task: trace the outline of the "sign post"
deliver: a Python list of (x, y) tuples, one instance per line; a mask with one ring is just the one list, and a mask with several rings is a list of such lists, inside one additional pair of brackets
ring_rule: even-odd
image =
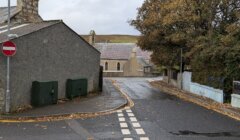
[[(10, 56), (7, 56), (7, 72), (6, 83), (6, 87), (5, 102), (5, 112), (8, 113), (10, 112)], [(10, 40), (9, 36), (10, 34), (10, 2), (11, 4), (10, 0), (8, 0), (8, 40)]]
[(6, 56), (8, 57), (13, 56), (16, 54), (16, 46), (13, 42), (9, 41), (7, 41), (3, 43), (2, 48), (2, 53)]
[(6, 88), (5, 103), (5, 112), (8, 113), (10, 112), (10, 98), (11, 100), (10, 95), (10, 57), (15, 55), (16, 53), (16, 46), (13, 42), (9, 41), (5, 42), (2, 45), (2, 52), (6, 57), (7, 55), (7, 75), (6, 80), (7, 78)]

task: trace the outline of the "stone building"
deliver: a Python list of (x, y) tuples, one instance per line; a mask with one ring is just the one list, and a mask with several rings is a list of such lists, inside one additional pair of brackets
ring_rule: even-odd
[[(100, 52), (95, 48), (83, 39), (75, 32), (70, 28), (61, 20), (49, 21), (44, 21), (38, 14), (38, 0), (18, 0), (18, 5), (15, 7), (11, 7), (11, 34), (17, 34), (16, 38), (11, 39), (17, 46), (17, 52), (15, 56), (11, 57), (11, 83), (10, 87), (11, 91), (11, 112), (22, 106), (29, 105), (30, 103), (31, 88), (33, 80), (42, 82), (49, 81), (58, 81), (58, 98), (65, 98), (66, 82), (67, 79), (75, 79), (84, 78), (88, 79), (88, 92), (94, 92), (98, 90), (99, 78)], [(6, 57), (0, 54), (0, 109), (2, 110), (4, 106), (4, 96), (6, 88)], [(6, 16), (7, 14), (7, 8), (0, 8), (0, 17), (5, 17), (0, 19), (0, 44), (7, 40), (7, 28), (6, 24), (7, 20)]]
[(151, 53), (146, 51), (142, 51), (135, 43), (95, 43), (95, 47), (101, 52), (101, 66), (103, 66), (104, 70), (103, 72), (105, 77), (119, 77), (126, 76), (130, 77), (134, 76), (138, 77), (145, 76), (151, 76), (152, 74), (152, 65), (150, 61), (150, 57)]
[[(44, 21), (38, 13), (38, 6), (39, 0), (17, 0), (17, 6), (15, 6), (11, 7), (10, 12), (11, 10), (11, 23), (15, 23), (34, 22), (39, 22)], [(7, 8), (5, 7), (0, 7), (1, 12), (0, 13), (0, 24), (2, 24), (7, 21), (8, 16), (7, 15)]]

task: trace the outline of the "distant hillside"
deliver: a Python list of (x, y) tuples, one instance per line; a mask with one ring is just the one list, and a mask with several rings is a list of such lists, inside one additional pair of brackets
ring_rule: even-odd
[[(96, 35), (95, 42), (98, 43), (102, 43), (106, 42), (111, 43), (136, 43), (138, 38), (138, 36), (126, 35)], [(89, 41), (89, 35), (80, 35), (87, 41)]]

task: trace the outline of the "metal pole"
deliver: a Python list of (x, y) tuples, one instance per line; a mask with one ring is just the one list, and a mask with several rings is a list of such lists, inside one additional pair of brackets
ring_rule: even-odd
[(181, 82), (179, 83), (181, 83), (180, 86), (182, 90), (183, 88), (183, 69), (182, 71), (183, 63), (183, 56), (182, 58), (183, 54), (183, 48), (181, 48), (181, 58), (180, 71)]
[[(6, 84), (6, 88), (5, 103), (5, 112), (8, 113), (10, 112), (10, 58), (8, 55), (7, 60), (7, 71)], [(10, 36), (9, 38), (10, 32), (10, 0), (8, 0), (8, 40), (10, 40)]]

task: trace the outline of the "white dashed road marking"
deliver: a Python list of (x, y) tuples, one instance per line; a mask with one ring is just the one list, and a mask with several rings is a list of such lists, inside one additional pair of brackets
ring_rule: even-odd
[(121, 128), (128, 128), (128, 127), (127, 123), (120, 123)]
[(119, 122), (125, 122), (125, 118), (121, 117), (121, 119), (119, 116)]
[[(132, 126), (132, 128), (136, 130), (137, 135), (139, 135), (144, 136), (139, 138), (141, 139), (139, 140), (149, 140), (149, 138), (147, 137), (143, 137), (147, 134), (145, 133), (144, 129), (142, 129), (140, 124), (137, 120), (137, 119), (131, 109), (127, 109), (126, 112), (130, 120), (130, 122)], [(121, 129), (121, 131), (123, 135), (127, 135), (127, 136), (131, 135), (130, 129), (127, 127), (129, 127), (127, 123), (126, 122), (126, 118), (124, 116), (123, 111), (119, 110), (121, 111), (117, 111), (117, 113)], [(133, 140), (133, 138), (126, 137), (122, 140)]]
[(130, 135), (131, 134), (129, 129), (123, 129), (121, 130), (123, 135)]
[(145, 131), (141, 128), (142, 129), (135, 129), (138, 135), (145, 135)]
[(140, 140), (149, 140), (149, 138), (147, 137), (141, 137)]
[(138, 123), (132, 123), (133, 127), (136, 128), (140, 128), (142, 126)]
[(124, 138), (124, 140), (133, 140), (133, 138)]
[(123, 113), (118, 113), (118, 117), (123, 117), (124, 116)]
[(131, 122), (137, 122), (137, 119), (134, 117), (130, 117)]
[(130, 117), (134, 117), (134, 114), (132, 113), (128, 113), (129, 118)]

